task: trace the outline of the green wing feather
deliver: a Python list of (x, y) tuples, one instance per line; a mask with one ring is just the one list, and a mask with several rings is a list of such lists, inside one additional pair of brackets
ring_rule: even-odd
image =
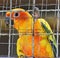
[(49, 25), (44, 19), (40, 19), (42, 26), (46, 32), (46, 33), (50, 33), (48, 35), (48, 39), (51, 44), (55, 57), (56, 57), (57, 47), (57, 45), (55, 37), (53, 34), (53, 33)]

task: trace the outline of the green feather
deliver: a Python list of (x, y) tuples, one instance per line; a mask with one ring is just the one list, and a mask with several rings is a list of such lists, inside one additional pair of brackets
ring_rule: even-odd
[[(49, 33), (48, 38), (49, 41), (52, 47), (55, 57), (56, 57), (57, 47), (56, 41), (54, 35), (50, 33), (52, 32), (47, 28), (45, 24), (41, 22), (42, 26), (46, 32), (47, 33)], [(52, 40), (50, 39), (53, 38)]]
[(49, 32), (50, 34), (50, 30), (45, 26), (46, 25), (41, 22), (42, 26), (48, 34)]

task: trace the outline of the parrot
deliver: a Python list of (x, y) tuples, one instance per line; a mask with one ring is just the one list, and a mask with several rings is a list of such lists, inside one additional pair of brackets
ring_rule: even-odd
[(18, 58), (30, 57), (37, 58), (54, 58), (56, 55), (56, 47), (57, 49), (56, 41), (50, 26), (44, 19), (41, 18), (37, 19), (34, 23), (34, 18), (32, 16), (29, 12), (22, 8), (15, 8), (17, 9), (12, 9), (12, 11), (7, 11), (6, 14), (6, 22), (10, 23), (9, 22), (10, 19), (11, 21), (11, 23), (16, 30), (17, 30), (19, 34), (19, 38), (17, 40), (16, 46), (16, 50)]

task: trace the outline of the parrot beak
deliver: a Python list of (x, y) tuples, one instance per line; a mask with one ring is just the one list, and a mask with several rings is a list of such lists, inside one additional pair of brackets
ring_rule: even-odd
[(6, 25), (10, 25), (9, 24), (13, 25), (14, 23), (14, 21), (9, 18), (11, 17), (6, 17), (5, 19)]
[(10, 12), (7, 12), (6, 14), (6, 18), (5, 19), (6, 25), (10, 25), (9, 24), (13, 25), (14, 23), (12, 19), (10, 17)]

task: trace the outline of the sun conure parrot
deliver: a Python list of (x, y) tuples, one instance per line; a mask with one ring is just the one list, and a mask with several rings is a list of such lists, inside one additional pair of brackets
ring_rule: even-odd
[[(17, 52), (18, 58), (21, 58), (21, 56), (24, 57), (25, 56), (30, 57), (34, 56), (32, 57), (39, 58), (54, 58), (54, 57), (56, 53), (56, 43), (55, 39), (52, 34), (53, 33), (49, 25), (44, 19), (39, 19), (41, 18), (37, 19), (34, 23), (34, 20), (30, 13), (29, 12), (24, 10), (25, 9), (19, 8), (15, 8), (17, 9), (13, 9), (10, 13), (9, 11), (7, 12), (6, 13), (6, 18), (7, 20), (5, 21), (10, 22), (8, 21), (10, 17), (11, 21), (12, 22), (13, 20), (13, 23), (10, 23), (14, 25), (12, 26), (17, 30), (19, 34), (19, 38), (17, 39), (17, 43), (16, 46), (17, 44), (16, 50), (17, 48)], [(48, 34), (45, 33), (52, 33), (47, 35)]]

